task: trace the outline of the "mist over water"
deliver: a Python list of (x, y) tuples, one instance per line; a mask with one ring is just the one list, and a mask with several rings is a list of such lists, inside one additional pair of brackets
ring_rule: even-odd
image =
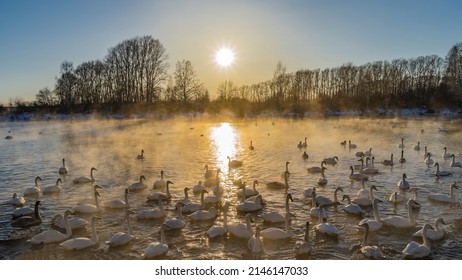
[[(263, 224), (259, 214), (275, 211), (284, 212), (285, 192), (279, 190), (267, 189), (265, 182), (282, 181), (281, 175), (288, 160), (290, 173), (289, 190), (295, 200), (289, 204), (294, 216), (289, 224), (294, 235), (290, 240), (266, 242), (262, 259), (295, 259), (293, 248), (296, 241), (303, 239), (305, 222), (310, 221), (311, 244), (313, 249), (310, 259), (351, 259), (362, 258), (355, 248), (361, 241), (364, 232), (356, 225), (362, 218), (345, 214), (342, 204), (327, 208), (329, 219), (341, 232), (338, 240), (316, 235), (313, 227), (318, 221), (309, 215), (311, 201), (303, 196), (304, 189), (317, 187), (317, 194), (332, 197), (336, 187), (341, 186), (345, 192), (339, 192), (339, 200), (345, 193), (353, 198), (362, 185), (349, 179), (349, 165), (360, 164), (354, 152), (372, 150), (379, 173), (370, 177), (365, 186), (377, 185), (377, 196), (385, 202), (378, 205), (381, 217), (394, 214), (407, 216), (407, 207), (403, 202), (396, 207), (386, 201), (405, 172), (411, 185), (420, 189), (418, 201), (422, 206), (416, 213), (417, 227), (411, 230), (394, 230), (387, 227), (369, 236), (370, 244), (381, 244), (387, 259), (400, 259), (405, 246), (410, 240), (422, 241), (411, 236), (425, 223), (433, 223), (438, 216), (445, 219), (447, 236), (443, 241), (433, 242), (431, 259), (462, 259), (462, 253), (462, 210), (459, 204), (453, 206), (431, 203), (426, 196), (433, 192), (447, 193), (451, 183), (461, 181), (462, 170), (450, 167), (451, 159), (442, 159), (443, 146), (456, 155), (456, 161), (462, 161), (461, 132), (462, 122), (457, 119), (418, 118), (406, 119), (335, 118), (329, 119), (273, 119), (223, 120), (178, 118), (163, 120), (97, 120), (0, 123), (1, 138), (0, 143), (0, 250), (4, 259), (139, 259), (150, 242), (159, 241), (159, 227), (164, 220), (139, 221), (132, 215), (132, 227), (137, 238), (124, 247), (114, 249), (103, 243), (118, 231), (126, 231), (124, 211), (104, 209), (104, 201), (124, 198), (124, 189), (144, 175), (149, 188), (145, 191), (128, 193), (130, 208), (135, 212), (156, 207), (156, 203), (146, 202), (146, 196), (155, 191), (152, 187), (154, 181), (160, 179), (160, 172), (164, 170), (164, 180), (173, 181), (170, 191), (174, 197), (171, 202), (163, 204), (169, 218), (175, 215), (175, 201), (184, 196), (184, 187), (191, 188), (204, 178), (205, 164), (214, 169), (221, 168), (220, 179), (224, 192), (221, 200), (231, 202), (227, 223), (244, 223), (245, 214), (236, 212), (238, 187), (232, 182), (241, 178), (250, 188), (254, 179), (259, 181), (257, 188), (267, 202), (262, 211), (253, 213), (253, 230), (257, 224), (264, 228), (272, 226), (284, 228), (283, 224), (271, 225)], [(34, 246), (24, 243), (27, 239), (44, 230), (50, 229), (52, 217), (74, 207), (81, 198), (92, 197), (93, 189), (92, 184), (78, 185), (71, 183), (75, 177), (90, 176), (91, 166), (98, 169), (93, 173), (97, 184), (102, 187), (100, 200), (102, 207), (96, 226), (100, 242), (96, 247), (78, 252), (67, 252), (57, 244)], [(235, 259), (250, 258), (246, 240), (231, 238), (208, 239), (206, 232), (214, 224), (223, 225), (222, 210), (212, 222), (189, 222), (182, 231), (166, 231), (166, 238), (170, 248), (164, 259)], [(42, 225), (28, 230), (16, 230), (9, 225), (14, 208), (9, 202), (15, 191), (22, 196), (25, 189), (33, 186), (36, 175), (42, 177), (41, 188), (54, 185), (57, 178), (62, 178), (63, 193), (27, 198), (26, 206), (32, 206), (37, 198), (41, 201)], [(306, 169), (312, 166), (320, 166), (322, 159), (335, 156), (339, 158), (337, 166), (328, 165), (325, 174), (329, 184), (319, 188), (316, 183), (321, 174), (309, 174)], [(423, 163), (425, 145), (433, 155), (433, 160), (440, 163), (440, 169), (452, 172), (452, 176), (438, 178), (432, 174), (437, 170), (433, 165), (427, 166)], [(243, 161), (243, 167), (233, 169), (228, 167), (228, 157)], [(64, 157), (69, 171), (65, 177), (57, 173)], [(74, 236), (89, 236), (91, 231), (89, 224), (86, 229), (73, 231)], [(381, 160), (388, 159), (393, 152), (395, 165), (391, 167), (380, 164)], [(404, 138), (404, 165), (398, 162), (402, 150), (398, 146)], [(354, 142), (358, 148), (352, 149), (339, 144), (344, 140)], [(307, 136), (307, 148), (298, 149), (296, 145)], [(196, 203), (201, 199), (190, 191), (189, 196)], [(142, 149), (145, 153), (144, 161), (136, 158)], [(306, 161), (302, 159), (303, 150), (310, 156)], [(412, 149), (420, 141), (420, 152)], [(5, 140), (9, 130), (14, 139)], [(249, 150), (251, 140), (255, 149)], [(369, 208), (365, 216), (372, 215)], [(90, 215), (82, 216), (89, 221)]]

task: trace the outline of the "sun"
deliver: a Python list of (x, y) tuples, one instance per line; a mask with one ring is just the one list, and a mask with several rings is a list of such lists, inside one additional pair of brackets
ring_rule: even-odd
[(227, 47), (222, 47), (216, 52), (215, 56), (215, 60), (218, 65), (222, 67), (227, 67), (231, 66), (234, 62), (235, 60), (235, 56), (234, 52), (231, 48)]

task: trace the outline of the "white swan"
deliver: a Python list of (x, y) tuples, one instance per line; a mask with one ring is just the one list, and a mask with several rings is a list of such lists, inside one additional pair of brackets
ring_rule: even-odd
[(243, 188), (237, 192), (237, 196), (240, 197), (242, 197), (244, 194), (245, 192), (245, 196), (246, 198), (258, 195), (259, 193), (260, 192), (256, 189), (256, 185), (258, 185), (259, 184), (257, 180), (254, 180), (253, 184), (253, 188), (251, 189), (249, 189), (245, 187), (245, 183), (243, 184)]
[(357, 145), (352, 143), (351, 144), (351, 140), (348, 140), (349, 146), (348, 144), (349, 149), (353, 149), (357, 148)]
[(213, 207), (212, 207), (207, 210), (199, 210), (187, 216), (192, 220), (195, 221), (207, 221), (216, 218), (217, 214), (217, 210)]
[(163, 207), (163, 202), (161, 198), (158, 198), (157, 204), (158, 208), (155, 208), (143, 210), (137, 213), (136, 215), (137, 219), (145, 219), (143, 220), (150, 219), (162, 219), (166, 217), (166, 213)]
[(323, 167), (321, 171), (321, 177), (317, 180), (317, 184), (321, 186), (323, 186), (327, 185), (328, 181), (326, 177), (325, 178), (324, 170), (328, 168)]
[(327, 164), (325, 160), (322, 161), (320, 166), (315, 166), (307, 168), (307, 171), (310, 173), (318, 173), (322, 172), (324, 165)]
[(165, 225), (167, 229), (177, 230), (180, 229), (184, 228), (186, 226), (186, 222), (182, 214), (182, 209), (183, 203), (181, 202), (177, 202), (175, 206), (176, 210), (176, 216), (166, 220), (163, 224)]
[(160, 179), (159, 179), (155, 181), (154, 181), (153, 185), (153, 189), (164, 189), (166, 186), (166, 182), (164, 180), (164, 172), (162, 169), (160, 172)]
[(321, 206), (328, 206), (332, 205), (339, 204), (337, 196), (338, 191), (344, 192), (342, 187), (337, 187), (334, 192), (333, 196), (334, 196), (333, 200), (327, 197), (323, 196), (317, 196), (316, 199), (316, 203), (320, 205)]
[(168, 180), (166, 183), (166, 191), (165, 193), (159, 192), (157, 192), (150, 194), (146, 197), (148, 201), (156, 201), (160, 198), (163, 200), (169, 200), (173, 197), (172, 196), (169, 190), (169, 185), (174, 183)]
[(128, 190), (131, 192), (141, 191), (147, 189), (148, 187), (149, 186), (145, 183), (146, 179), (144, 175), (140, 175), (139, 181), (134, 183), (129, 186), (128, 185)]
[(402, 179), (399, 181), (398, 181), (397, 185), (398, 189), (406, 191), (407, 190), (409, 190), (410, 186), (409, 182), (407, 180), (406, 181), (407, 177), (406, 173), (403, 173), (402, 175)]
[(75, 184), (83, 184), (96, 182), (95, 181), (93, 174), (93, 171), (97, 171), (97, 169), (93, 167), (92, 167), (90, 171), (90, 177), (82, 176), (74, 179), (73, 182)]
[(426, 156), (427, 158), (427, 154), (433, 155), (432, 154), (428, 152), (427, 147), (426, 145), (424, 148), (424, 160)]
[(366, 159), (366, 167), (362, 169), (362, 173), (365, 174), (376, 174), (380, 171), (378, 169), (373, 166), (373, 161), (374, 157), (372, 157), (372, 162), (370, 166), (368, 161), (371, 159), (368, 156)]
[(191, 203), (191, 200), (190, 200), (188, 192), (189, 192), (190, 188), (186, 187), (184, 189), (184, 197), (180, 199), (179, 198), (177, 202), (181, 202), (185, 205)]
[(288, 179), (289, 177), (290, 179), (290, 175), (291, 173), (289, 171), (288, 167), (290, 163), (289, 161), (286, 161), (285, 166), (285, 172), (284, 170), (281, 174), (281, 178), (284, 179), (285, 179), (286, 174)]
[(238, 160), (230, 160), (232, 159), (228, 156), (227, 155), (228, 163), (228, 167), (231, 168), (237, 168), (242, 166), (243, 164), (243, 162)]
[(261, 229), (258, 225), (256, 228), (255, 235), (250, 238), (247, 243), (247, 248), (250, 250), (253, 257), (256, 257), (264, 251), (263, 240), (262, 242), (261, 235)]
[[(283, 215), (276, 211), (271, 211), (273, 212), (265, 213), (265, 214), (258, 216), (264, 220), (264, 222), (271, 223), (280, 223), (285, 221), (285, 215)], [(289, 202), (289, 200), (293, 202), (292, 194), (288, 193), (285, 198), (285, 214), (290, 213)]]
[(337, 164), (338, 162), (338, 157), (336, 156), (335, 156), (328, 158), (324, 158), (323, 160), (326, 164), (333, 165)]
[(42, 223), (42, 218), (40, 215), (39, 210), (39, 206), (41, 206), (41, 202), (40, 201), (36, 201), (34, 206), (34, 210), (33, 215), (24, 215), (17, 218), (11, 222), (12, 227), (17, 227), (24, 228), (38, 225)]
[(409, 199), (407, 204), (408, 206), (408, 218), (404, 217), (395, 215), (391, 215), (383, 218), (381, 220), (384, 225), (393, 227), (398, 228), (410, 228), (414, 227), (416, 223), (414, 215), (412, 211), (412, 208), (414, 204), (419, 204), (412, 199)]
[(66, 232), (65, 234), (57, 230), (50, 230), (44, 231), (27, 240), (26, 242), (32, 244), (48, 244), (62, 242), (68, 239), (72, 236), (72, 230), (69, 223), (68, 218), (68, 216), (72, 214), (71, 210), (66, 210), (64, 214), (64, 220)]
[(362, 216), (364, 213), (364, 211), (358, 204), (352, 203), (350, 197), (347, 195), (343, 195), (342, 201), (346, 199), (347, 199), (348, 204), (344, 206), (343, 210), (349, 214), (360, 215)]
[(205, 209), (205, 193), (208, 193), (208, 191), (204, 189), (201, 193), (200, 203), (190, 203), (183, 205), (182, 209), (182, 213), (192, 213), (199, 210), (204, 209)]
[(308, 220), (305, 224), (305, 232), (303, 241), (297, 241), (294, 246), (294, 253), (297, 255), (303, 255), (310, 254), (312, 249), (311, 246), (310, 242), (309, 229), (310, 222)]
[(69, 173), (68, 172), (68, 169), (65, 164), (65, 160), (64, 158), (62, 159), (63, 165), (63, 166), (59, 168), (58, 173), (62, 175), (65, 174)]
[(447, 152), (447, 147), (444, 147), (443, 149), (444, 151), (442, 155), (442, 158), (445, 159), (449, 159), (451, 156), (451, 154)]
[(354, 173), (354, 169), (353, 166), (350, 166), (350, 170), (351, 172), (349, 176), (350, 179), (353, 180), (358, 180), (356, 181), (364, 180), (368, 180), (369, 177), (361, 173)]
[(378, 209), (378, 203), (383, 201), (381, 199), (375, 198), (372, 203), (373, 211), (372, 210), (374, 219), (369, 218), (365, 218), (358, 223), (360, 226), (365, 223), (367, 223), (370, 231), (377, 231), (381, 229), (383, 225), (381, 221)]
[(104, 204), (106, 208), (115, 209), (126, 209), (130, 207), (128, 200), (128, 196), (129, 190), (126, 188), (124, 191), (124, 200), (118, 199), (111, 200), (104, 203)]
[(310, 216), (318, 218), (321, 214), (324, 215), (323, 218), (327, 218), (327, 212), (325, 211), (321, 213), (320, 206), (319, 208), (317, 201), (316, 203), (317, 197), (316, 192), (316, 188), (313, 188), (311, 198), (312, 198), (311, 202), (312, 206), (310, 210)]
[(423, 226), (422, 231), (423, 244), (418, 243), (414, 241), (409, 242), (403, 250), (402, 253), (406, 256), (404, 257), (419, 258), (423, 258), (427, 256), (431, 253), (430, 242), (427, 236), (427, 231), (433, 227), (428, 223)]
[(211, 188), (216, 186), (219, 185), (220, 181), (219, 173), (221, 172), (221, 169), (217, 169), (216, 171), (216, 175), (205, 180), (203, 184), (204, 186), (204, 188)]
[(442, 176), (450, 176), (451, 174), (451, 173), (445, 170), (440, 171), (439, 167), (439, 163), (437, 161), (434, 165), (436, 168), (436, 170), (434, 174), (435, 175), (439, 177)]
[(429, 153), (427, 153), (425, 159), (424, 157), (424, 161), (426, 165), (430, 165), (434, 163), (433, 159), (431, 159), (431, 154)]
[(369, 190), (365, 188), (365, 181), (363, 180), (361, 180), (361, 186), (360, 190), (357, 191), (356, 196), (356, 197), (360, 197), (369, 198)]
[(201, 194), (204, 189), (205, 189), (202, 181), (198, 181), (198, 184), (194, 186), (193, 187), (193, 192), (195, 195), (200, 194)]
[(457, 203), (456, 197), (454, 191), (454, 189), (459, 189), (459, 188), (455, 181), (454, 183), (450, 185), (449, 194), (444, 194), (440, 193), (430, 194), (427, 196), (429, 200), (438, 202), (449, 203)]
[(204, 168), (206, 170), (204, 175), (205, 179), (214, 178), (217, 176), (217, 170), (211, 169), (210, 170), (207, 164), (206, 164)]
[(81, 204), (74, 207), (74, 212), (85, 214), (89, 214), (96, 213), (100, 212), (101, 210), (98, 197), (100, 196), (98, 191), (96, 190), (102, 188), (98, 185), (95, 185), (94, 188), (94, 203), (96, 204)]
[(288, 181), (289, 173), (290, 172), (286, 171), (284, 173), (284, 183), (276, 181), (267, 182), (266, 185), (268, 188), (273, 189), (283, 189), (287, 190), (289, 187)]
[[(72, 230), (75, 230), (85, 228), (87, 224), (86, 220), (76, 216), (75, 216), (68, 218), (68, 221), (70, 226)], [(52, 219), (52, 226), (56, 227), (62, 230), (66, 230), (66, 224), (64, 220), (64, 218), (62, 214), (56, 214)]]
[[(445, 231), (438, 226), (441, 224), (446, 225), (442, 217), (440, 217), (436, 219), (433, 226), (433, 229), (427, 229), (426, 233), (429, 240), (430, 239), (432, 241), (437, 241), (443, 239), (445, 236)], [(421, 229), (419, 230), (412, 235), (415, 237), (422, 237), (423, 229)]]
[(161, 225), (163, 226), (160, 226), (160, 242), (153, 242), (149, 244), (142, 255), (143, 258), (146, 259), (158, 257), (163, 255), (167, 253), (169, 249), (168, 245), (165, 238), (165, 234), (164, 231), (165, 225)]
[(12, 198), (10, 202), (11, 204), (15, 206), (20, 207), (24, 206), (24, 205), (26, 202), (24, 197), (16, 195), (18, 194), (16, 193), (14, 193)]
[(106, 241), (106, 245), (107, 244), (111, 247), (117, 247), (125, 245), (133, 239), (135, 238), (131, 224), (130, 215), (134, 213), (133, 211), (129, 210), (127, 210), (125, 214), (127, 230), (127, 232), (118, 232), (113, 235), (109, 241)]
[(12, 213), (13, 219), (15, 219), (24, 216), (32, 215), (34, 212), (34, 207), (21, 207), (23, 208), (18, 208), (13, 211)]
[(456, 155), (452, 154), (451, 153), (452, 161), (450, 165), (450, 167), (457, 167), (462, 168), (462, 164), (459, 162), (455, 162), (455, 156)]
[(402, 164), (406, 162), (406, 159), (404, 157), (404, 152), (405, 151), (401, 150), (401, 156), (398, 161)]
[(141, 154), (137, 155), (137, 159), (141, 160), (145, 159), (144, 153), (144, 149), (142, 149), (141, 152)]
[[(339, 234), (339, 232), (337, 228), (333, 224), (329, 223), (323, 219), (321, 214), (318, 220), (318, 222), (314, 227), (315, 231), (321, 234), (325, 234), (332, 237), (337, 237)], [(325, 210), (322, 206), (321, 209), (321, 213), (325, 212)]]
[(371, 157), (372, 155), (372, 148), (370, 148), (370, 149), (364, 152), (364, 156), (367, 157)]
[(369, 230), (369, 225), (368, 223), (364, 223), (360, 225), (360, 226), (364, 227), (365, 231), (365, 232), (361, 245), (360, 252), (365, 256), (369, 258), (378, 259), (384, 259), (384, 255), (380, 248), (378, 246), (374, 245), (372, 246), (368, 244), (368, 236), (370, 229)]
[(367, 192), (368, 196), (369, 197), (359, 196), (358, 196), (352, 199), (352, 202), (359, 205), (359, 206), (364, 207), (370, 206), (373, 204), (374, 196), (373, 190), (378, 191), (376, 187), (376, 186), (373, 185), (369, 187), (369, 191)]
[(62, 181), (61, 178), (59, 178), (56, 180), (56, 184), (53, 186), (49, 186), (43, 189), (42, 192), (44, 194), (60, 193), (62, 191), (62, 187), (60, 186), (60, 182), (62, 185)]
[(234, 237), (239, 238), (247, 239), (247, 240), (253, 236), (253, 231), (250, 223), (251, 223), (252, 218), (251, 214), (247, 213), (245, 217), (246, 224), (239, 224), (241, 223), (235, 224), (229, 224), (227, 225), (227, 229), (230, 235)]
[(259, 195), (257, 195), (254, 201), (248, 200), (245, 201), (237, 205), (236, 206), (236, 210), (242, 212), (253, 212), (261, 210), (263, 207), (262, 201), (262, 197), (259, 193)]
[(417, 145), (415, 145), (413, 149), (417, 151), (421, 150), (420, 149), (420, 142), (418, 142)]
[(97, 217), (93, 216), (91, 219), (91, 225), (92, 231), (91, 238), (83, 237), (79, 237), (71, 239), (68, 240), (61, 243), (60, 246), (64, 247), (67, 250), (79, 250), (84, 249), (95, 246), (99, 243), (99, 239), (96, 230), (96, 223)]
[(24, 196), (32, 196), (39, 195), (41, 192), (42, 191), (38, 183), (40, 181), (42, 181), (41, 177), (37, 176), (35, 179), (35, 186), (30, 188), (27, 188), (24, 192)]
[(214, 225), (207, 231), (207, 234), (209, 238), (215, 238), (221, 236), (223, 236), (227, 234), (227, 215), (229, 207), (229, 202), (226, 202), (223, 207), (223, 224), (222, 226)]
[(276, 240), (287, 239), (292, 237), (293, 236), (293, 232), (291, 232), (289, 222), (291, 215), (290, 213), (286, 213), (285, 216), (285, 230), (279, 229), (281, 228), (272, 227), (265, 229), (260, 232), (261, 236), (265, 239)]
[(386, 159), (381, 161), (382, 164), (386, 166), (392, 166), (394, 165), (393, 158), (393, 154), (391, 154), (390, 160), (386, 160)]

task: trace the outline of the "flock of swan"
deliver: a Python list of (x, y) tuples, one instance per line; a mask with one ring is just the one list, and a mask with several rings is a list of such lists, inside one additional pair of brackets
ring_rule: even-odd
[[(184, 197), (178, 198), (169, 191), (174, 182), (164, 179), (164, 171), (160, 171), (160, 178), (149, 184), (144, 175), (140, 175), (139, 180), (124, 189), (123, 198), (100, 202), (102, 189), (94, 177), (95, 167), (90, 168), (90, 176), (75, 177), (71, 182), (76, 185), (92, 185), (92, 198), (80, 200), (76, 205), (53, 217), (52, 222), (52, 229), (46, 230), (28, 238), (26, 242), (34, 245), (55, 243), (67, 250), (85, 250), (99, 245), (98, 228), (98, 214), (104, 211), (114, 211), (115, 215), (124, 214), (126, 231), (117, 232), (102, 243), (112, 247), (125, 246), (138, 237), (132, 228), (132, 216), (139, 220), (159, 220), (163, 222), (158, 228), (157, 240), (148, 243), (140, 258), (158, 258), (168, 253), (170, 247), (166, 238), (170, 231), (181, 231), (188, 223), (201, 222), (210, 222), (214, 224), (203, 233), (210, 239), (225, 238), (235, 238), (243, 241), (252, 257), (258, 258), (265, 250), (265, 241), (275, 242), (284, 241), (293, 242), (293, 254), (298, 257), (309, 256), (315, 245), (310, 236), (310, 232), (337, 240), (342, 233), (335, 224), (331, 222), (328, 212), (332, 212), (357, 217), (356, 227), (364, 234), (357, 251), (367, 258), (380, 259), (386, 258), (379, 245), (369, 245), (369, 237), (384, 228), (409, 230), (409, 242), (402, 249), (402, 256), (408, 258), (424, 258), (430, 256), (432, 243), (445, 238), (445, 234), (441, 226), (447, 224), (441, 216), (433, 224), (427, 223), (418, 226), (414, 213), (421, 207), (418, 199), (424, 199), (441, 204), (457, 204), (456, 191), (460, 188), (455, 181), (448, 188), (448, 193), (432, 193), (423, 198), (418, 196), (418, 188), (412, 186), (408, 180), (406, 173), (402, 174), (387, 202), (373, 194), (379, 192), (377, 186), (373, 185), (366, 188), (365, 183), (370, 177), (380, 174), (378, 164), (388, 168), (397, 164), (406, 165), (404, 139), (400, 140), (400, 157), (396, 163), (391, 154), (389, 159), (384, 159), (379, 163), (374, 163), (375, 159), (373, 149), (355, 152), (354, 156), (360, 164), (349, 166), (350, 173), (347, 179), (361, 183), (361, 189), (354, 194), (339, 186), (334, 189), (332, 198), (317, 193), (319, 189), (327, 188), (328, 180), (325, 174), (326, 166), (335, 166), (342, 160), (337, 156), (320, 158), (321, 165), (306, 168), (308, 174), (319, 174), (319, 179), (310, 187), (303, 191), (303, 198), (310, 207), (302, 224), (292, 224), (293, 214), (290, 209), (290, 203), (294, 202), (290, 179), (293, 175), (289, 170), (289, 161), (285, 161), (285, 170), (281, 170), (281, 180), (269, 181), (260, 185), (258, 180), (254, 180), (251, 187), (241, 180), (234, 182), (236, 189), (235, 195), (238, 202), (235, 206), (224, 199), (220, 178), (221, 170), (205, 165), (203, 176), (197, 185), (184, 188)], [(62, 192), (63, 179), (58, 178), (53, 186), (44, 188), (40, 187), (41, 177), (37, 176), (33, 187), (25, 189), (22, 195), (18, 192), (12, 195), (11, 204), (16, 208), (12, 212), (11, 226), (18, 228), (27, 228), (41, 225), (43, 221), (39, 209), (46, 199), (43, 195)], [(284, 209), (262, 212), (267, 207), (264, 195), (258, 188), (266, 188), (267, 191), (284, 193)], [(406, 203), (408, 216), (392, 215), (381, 215), (379, 207), (383, 203), (390, 203), (395, 205)], [(450, 176), (452, 172), (448, 170), (442, 170), (438, 162), (434, 162), (430, 157), (437, 158), (426, 149), (421, 164), (436, 168), (434, 175), (438, 177)], [(129, 193), (141, 194), (152, 207), (135, 212), (130, 206)], [(301, 161), (309, 160), (309, 147), (306, 137), (295, 146), (301, 151)], [(461, 168), (455, 157), (443, 147), (442, 161), (452, 159), (451, 168)], [(227, 157), (228, 169), (245, 168), (245, 162)], [(228, 216), (231, 211), (243, 214), (243, 222), (229, 222)], [(57, 172), (60, 176), (67, 176), (70, 172), (64, 158)], [(296, 240), (293, 230), (294, 227), (303, 228), (304, 235), (302, 240)], [(86, 227), (90, 228), (91, 236), (74, 235), (75, 231)], [(350, 140), (340, 143), (349, 149), (358, 149)], [(165, 205), (172, 205), (176, 209), (173, 216), (165, 211)], [(146, 160), (144, 148), (133, 160)], [(32, 199), (36, 199), (34, 208), (26, 207), (26, 202)], [(189, 196), (190, 191), (201, 198), (199, 203)], [(259, 150), (251, 140), (248, 150)], [(420, 141), (412, 150), (420, 151)], [(255, 217), (262, 223), (257, 224)]]

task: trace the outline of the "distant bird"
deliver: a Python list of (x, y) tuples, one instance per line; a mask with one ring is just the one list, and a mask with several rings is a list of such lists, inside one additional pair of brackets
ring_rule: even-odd
[(447, 151), (447, 147), (444, 147), (443, 149), (444, 151), (442, 155), (443, 159), (448, 159), (450, 158), (452, 154), (448, 153)]
[(145, 159), (144, 153), (144, 149), (142, 149), (141, 152), (141, 154), (137, 155), (137, 159), (141, 160)]
[(160, 172), (160, 179), (156, 180), (153, 184), (153, 188), (156, 189), (162, 189), (166, 187), (166, 182), (164, 180), (164, 172), (162, 169)]
[(353, 149), (357, 148), (357, 145), (350, 142), (352, 141), (350, 140), (347, 142), (349, 143), (348, 147), (351, 149)]
[(254, 150), (256, 148), (253, 146), (253, 142), (251, 141), (250, 140), (250, 144), (249, 148), (250, 150)]
[(65, 160), (64, 158), (62, 159), (63, 165), (63, 166), (59, 168), (58, 173), (63, 175), (68, 173), (68, 169), (65, 164)]
[(398, 148), (399, 148), (403, 149), (404, 147), (404, 137), (403, 139), (402, 137), (401, 142), (398, 146)]
[(439, 177), (442, 176), (450, 176), (451, 174), (451, 173), (445, 170), (441, 170), (441, 172), (439, 168), (439, 164), (437, 161), (434, 165), (436, 168), (436, 170), (434, 174)]
[(128, 185), (128, 190), (132, 192), (140, 191), (144, 190), (148, 188), (148, 186), (145, 182), (145, 180), (146, 180), (144, 175), (140, 175), (139, 181), (134, 183), (129, 186)]
[(232, 159), (228, 156), (227, 155), (228, 163), (228, 167), (231, 168), (237, 168), (242, 166), (243, 164), (243, 162), (238, 160), (230, 160)]
[(310, 157), (309, 156), (306, 152), (305, 150), (302, 155), (302, 157), (305, 161), (306, 160)]
[(405, 179), (407, 179), (407, 177), (406, 173), (403, 173), (402, 175), (402, 179), (397, 183), (397, 187), (401, 190), (409, 190), (410, 186), (409, 182)]
[(417, 151), (421, 150), (420, 149), (420, 142), (418, 142), (417, 145), (415, 145), (413, 149)]
[(452, 163), (451, 161), (450, 167), (457, 167), (461, 168), (462, 166), (460, 162), (455, 162), (455, 155), (453, 154), (451, 154), (452, 159)]
[(383, 165), (390, 166), (394, 165), (393, 160), (393, 154), (391, 154), (390, 160), (382, 160), (381, 162)]
[(402, 164), (406, 162), (406, 159), (404, 157), (404, 152), (405, 151), (401, 150), (401, 156), (398, 161)]

